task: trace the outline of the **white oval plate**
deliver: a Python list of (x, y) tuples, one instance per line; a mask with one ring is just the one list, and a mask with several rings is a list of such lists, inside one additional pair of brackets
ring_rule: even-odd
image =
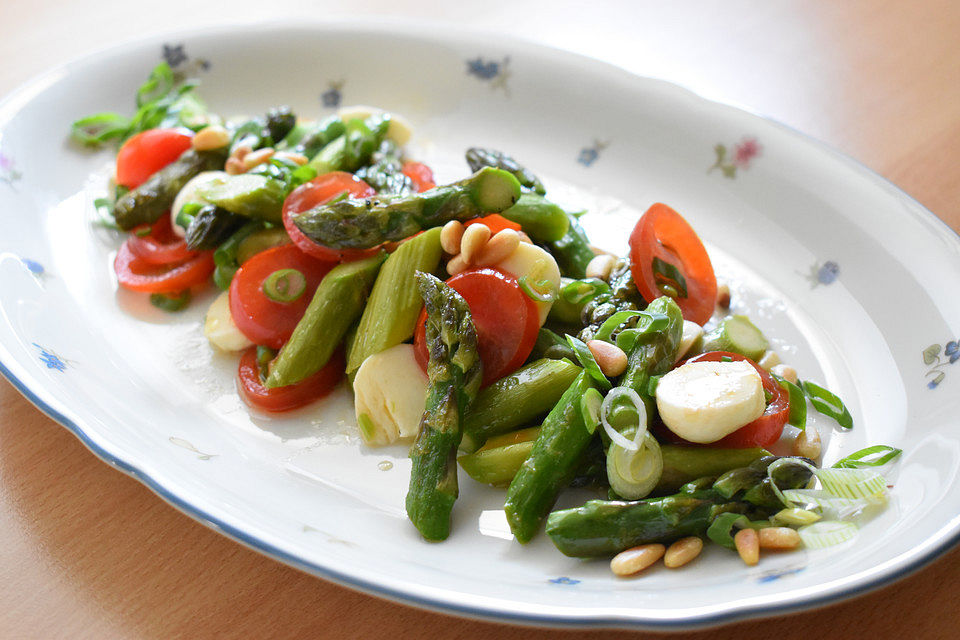
[[(862, 166), (780, 125), (669, 85), (564, 52), (487, 35), (410, 26), (341, 25), (321, 27), (283, 26), (207, 31), (126, 45), (53, 70), (3, 101), (0, 114), (0, 371), (43, 411), (69, 428), (103, 459), (136, 477), (181, 510), (257, 550), (322, 577), (375, 594), (453, 613), (538, 624), (689, 627), (813, 606), (880, 586), (920, 566), (954, 543), (960, 531), (960, 437), (960, 366), (955, 366), (960, 325), (960, 242), (955, 234), (908, 196)], [(561, 556), (543, 536), (525, 548), (510, 540), (501, 514), (502, 493), (463, 479), (451, 538), (442, 545), (423, 542), (403, 516), (409, 465), (403, 447), (370, 450), (359, 443), (347, 391), (284, 419), (251, 415), (237, 399), (233, 381), (236, 358), (212, 353), (199, 328), (208, 297), (177, 316), (156, 311), (140, 296), (117, 291), (110, 264), (120, 238), (92, 223), (110, 154), (80, 151), (66, 139), (73, 118), (102, 110), (130, 111), (134, 90), (163, 55), (181, 71), (200, 73), (203, 95), (219, 114), (256, 113), (285, 102), (304, 115), (326, 115), (338, 104), (374, 104), (406, 115), (416, 126), (413, 154), (434, 166), (441, 181), (464, 175), (463, 149), (476, 144), (509, 150), (542, 176), (553, 196), (570, 207), (590, 205), (584, 223), (596, 243), (620, 251), (638, 213), (657, 200), (681, 210), (707, 242), (719, 274), (733, 282), (735, 309), (749, 312), (803, 377), (823, 383), (843, 396), (857, 423), (850, 433), (835, 433), (829, 420), (818, 417), (828, 463), (867, 444), (884, 443), (904, 448), (890, 508), (862, 529), (856, 542), (823, 551), (774, 555), (747, 569), (734, 554), (715, 547), (683, 571), (654, 570), (638, 580), (613, 579), (604, 561), (582, 562)]]

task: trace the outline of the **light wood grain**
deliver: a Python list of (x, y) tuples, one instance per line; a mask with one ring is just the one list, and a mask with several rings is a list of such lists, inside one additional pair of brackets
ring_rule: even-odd
[[(294, 0), (277, 9), (263, 2), (235, 0), (229, 14), (245, 19), (387, 16), (430, 19), (493, 29), (594, 55), (641, 74), (666, 77), (712, 97), (737, 103), (791, 125), (849, 154), (895, 182), (956, 230), (960, 230), (960, 6), (951, 0), (771, 2), (610, 3), (590, 10), (575, 2), (457, 3), (438, 14), (435, 3), (356, 1), (347, 15), (342, 7)], [(551, 632), (453, 618), (372, 598), (310, 577), (245, 549), (175, 511), (140, 484), (99, 461), (70, 434), (37, 411), (5, 381), (0, 381), (0, 638), (168, 638), (247, 637), (401, 638), (412, 637), (469, 638), (637, 637), (627, 632)], [(172, 0), (132, 3), (0, 0), (0, 95), (8, 92), (38, 72), (82, 53), (143, 33), (223, 21), (223, 4)], [(960, 551), (952, 551), (916, 574), (880, 591), (820, 610), (693, 633), (690, 638), (900, 638), (953, 638), (960, 627)]]

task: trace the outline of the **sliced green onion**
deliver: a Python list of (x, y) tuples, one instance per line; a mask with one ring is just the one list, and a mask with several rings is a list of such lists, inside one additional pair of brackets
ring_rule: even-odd
[[(655, 487), (659, 481), (663, 471), (663, 461), (662, 454), (658, 441), (643, 426), (643, 438), (639, 443), (635, 437), (632, 442), (638, 442), (638, 448), (634, 451), (622, 447), (611, 441), (606, 460), (607, 477), (611, 487), (620, 497), (630, 500), (636, 500), (646, 497)], [(628, 430), (625, 435), (630, 435)]]
[(589, 279), (575, 280), (562, 287), (559, 293), (561, 299), (571, 304), (578, 305), (587, 302), (602, 293), (606, 293), (610, 291), (610, 286), (602, 280), (593, 278)]
[(801, 384), (803, 390), (817, 411), (834, 419), (843, 429), (851, 429), (853, 426), (853, 420), (851, 415), (842, 401), (838, 396), (824, 388), (813, 383), (804, 381)]
[(721, 356), (721, 361), (724, 362), (731, 362), (733, 361), (732, 357), (728, 356)]
[(602, 323), (595, 334), (594, 339), (611, 342), (611, 337), (614, 331), (626, 322), (641, 315), (641, 311), (621, 311), (613, 314)]
[(168, 312), (176, 312), (185, 308), (189, 303), (191, 299), (191, 293), (188, 289), (178, 293), (155, 293), (151, 294), (150, 299), (151, 304), (158, 308)]
[(649, 378), (647, 386), (647, 395), (652, 398), (656, 398), (656, 391), (659, 383), (663, 375), (654, 375)]
[(674, 298), (686, 298), (688, 294), (686, 281), (683, 275), (676, 266), (659, 258), (654, 257), (652, 264), (655, 282), (658, 284), (658, 288), (665, 294)]
[(795, 457), (783, 457), (776, 460), (767, 467), (767, 476), (770, 480), (770, 487), (773, 492), (781, 501), (785, 507), (793, 507), (791, 503), (777, 485), (773, 474), (780, 468), (785, 466), (798, 465), (805, 466), (815, 474), (820, 470), (815, 466)]
[(175, 79), (171, 68), (167, 62), (161, 62), (152, 69), (148, 78), (138, 89), (136, 93), (136, 103), (137, 107), (142, 107), (161, 98), (169, 92), (173, 87), (175, 83)]
[(264, 228), (264, 223), (259, 221), (251, 221), (246, 223), (216, 249), (213, 256), (216, 267), (214, 273), (214, 283), (222, 290), (229, 289), (233, 277), (239, 267), (237, 260), (237, 255), (240, 243), (251, 234)]
[(318, 170), (308, 164), (299, 166), (291, 171), (291, 185), (294, 187), (299, 186), (314, 179), (318, 174)]
[(600, 424), (600, 411), (603, 400), (603, 395), (592, 386), (580, 399), (580, 409), (587, 431), (591, 434), (595, 433), (596, 429)]
[(815, 474), (826, 491), (838, 497), (857, 498), (865, 499), (886, 496), (886, 482), (882, 475), (866, 469), (819, 469)]
[[(605, 432), (612, 442), (629, 451), (638, 451), (640, 447), (639, 443), (647, 429), (648, 419), (646, 406), (638, 394), (628, 387), (617, 387), (608, 392), (602, 403), (600, 411), (600, 419)], [(627, 438), (611, 425), (609, 418), (614, 408), (614, 403), (622, 397), (629, 401), (637, 415), (635, 434), (633, 440)]]
[(548, 280), (544, 279), (531, 284), (527, 275), (523, 275), (518, 280), (518, 284), (523, 292), (530, 298), (538, 302), (547, 303), (551, 303), (556, 300), (557, 294), (552, 283)]
[(113, 213), (113, 202), (108, 198), (96, 198), (93, 203), (98, 215), (98, 219), (96, 223), (106, 228), (119, 230), (119, 227), (116, 223)]
[[(778, 525), (795, 526), (802, 526), (811, 524), (820, 520), (821, 516), (813, 511), (806, 509), (792, 507), (783, 509), (770, 518), (771, 522)], [(788, 491), (783, 493), (788, 496)]]
[(636, 312), (638, 320), (636, 326), (632, 328), (621, 330), (617, 337), (616, 343), (624, 352), (629, 354), (643, 336), (648, 335), (655, 331), (662, 331), (669, 325), (669, 318), (664, 314), (644, 312)]
[(887, 500), (883, 497), (864, 499), (855, 499), (835, 496), (826, 491), (808, 490), (789, 490), (783, 492), (787, 500), (794, 504), (810, 505), (820, 510), (822, 515), (830, 519), (846, 520), (856, 517), (869, 507), (883, 505)]
[(746, 528), (750, 528), (750, 520), (745, 516), (738, 513), (726, 512), (717, 516), (710, 525), (707, 530), (707, 535), (709, 539), (718, 544), (732, 550), (736, 549), (734, 538), (734, 527), (741, 529)]
[(828, 521), (822, 521), (797, 529), (801, 539), (806, 548), (818, 549), (836, 545), (854, 538), (858, 529), (856, 525), (850, 522)]
[(610, 389), (612, 385), (602, 372), (593, 355), (589, 348), (584, 342), (570, 335), (565, 335), (566, 339), (576, 355), (581, 365), (588, 374), (604, 389)]
[(199, 203), (191, 202), (183, 205), (177, 214), (175, 220), (175, 224), (184, 230), (188, 229), (192, 221), (204, 206)]
[(71, 134), (74, 139), (86, 146), (96, 147), (114, 138), (123, 138), (131, 125), (130, 119), (115, 113), (100, 113), (75, 120), (71, 126)]
[(794, 383), (779, 376), (774, 375), (774, 377), (782, 388), (787, 391), (789, 400), (789, 410), (788, 423), (802, 430), (805, 429), (806, 422), (807, 408), (806, 398), (801, 387)]
[(299, 299), (304, 293), (306, 289), (306, 279), (302, 272), (291, 268), (276, 270), (266, 278), (262, 285), (263, 293), (270, 299), (276, 302), (289, 303)]
[(840, 460), (833, 465), (833, 468), (848, 468), (852, 469), (868, 467), (879, 467), (884, 465), (893, 460), (902, 454), (902, 450), (886, 445), (875, 445), (858, 451)]
[(258, 371), (259, 377), (262, 384), (264, 385), (269, 374), (269, 365), (277, 355), (277, 351), (265, 346), (258, 345), (256, 351)]
[(138, 237), (142, 238), (150, 235), (153, 229), (149, 226), (144, 226), (133, 231), (133, 233)]

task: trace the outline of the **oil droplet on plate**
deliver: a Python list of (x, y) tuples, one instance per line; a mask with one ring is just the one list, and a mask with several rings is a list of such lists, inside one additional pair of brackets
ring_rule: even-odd
[(393, 468), (393, 464), (390, 460), (385, 460), (378, 463), (378, 468), (382, 471), (387, 471)]

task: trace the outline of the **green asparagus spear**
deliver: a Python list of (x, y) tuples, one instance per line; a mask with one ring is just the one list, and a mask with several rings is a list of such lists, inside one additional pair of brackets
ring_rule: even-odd
[(213, 205), (205, 205), (199, 209), (187, 228), (185, 236), (188, 250), (204, 250), (215, 249), (226, 240), (245, 223), (247, 219)]
[[(566, 340), (553, 330), (542, 326), (539, 332), (528, 362), (532, 362), (544, 358), (555, 360), (567, 359), (573, 361), (577, 359), (575, 353)], [(570, 331), (563, 331), (565, 335)]]
[(331, 142), (344, 134), (346, 130), (346, 125), (339, 117), (333, 116), (317, 124), (311, 125), (298, 125), (288, 136), (292, 141), (282, 146), (302, 154), (308, 158), (313, 158), (320, 150)]
[[(637, 501), (589, 501), (581, 507), (553, 512), (548, 519), (546, 531), (559, 550), (566, 555), (576, 557), (609, 556), (636, 545), (670, 541), (690, 535), (702, 535), (716, 516), (725, 512), (747, 513), (753, 518), (770, 517), (783, 506), (770, 489), (765, 467), (777, 458), (770, 456), (761, 459), (744, 468), (731, 471), (710, 484), (702, 480), (685, 487), (676, 494), (662, 498)], [(776, 484), (779, 489), (795, 489), (806, 485), (812, 473), (806, 466), (786, 464), (777, 475)]]
[(563, 275), (573, 278), (585, 278), (586, 267), (595, 256), (588, 239), (582, 227), (574, 215), (568, 214), (569, 227), (565, 235), (559, 240), (547, 243), (551, 253), (555, 258)]
[(646, 303), (638, 291), (632, 275), (629, 259), (623, 258), (616, 263), (607, 280), (609, 287), (609, 291), (600, 291), (586, 302), (581, 311), (581, 320), (585, 326), (578, 336), (585, 342), (592, 340), (602, 323), (615, 313), (622, 311), (632, 311), (646, 308)]
[(529, 455), (540, 427), (531, 427), (492, 438), (476, 452), (458, 457), (459, 464), (469, 476), (478, 482), (498, 486), (507, 486), (513, 478), (519, 468)]
[(453, 219), (464, 221), (491, 212), (500, 212), (512, 205), (520, 196), (520, 185), (510, 173), (496, 169), (486, 168), (464, 180), (417, 194), (401, 197), (376, 197), (360, 200), (347, 199), (319, 206), (304, 212), (294, 218), (295, 225), (315, 242), (334, 249), (362, 249), (376, 246), (386, 241), (399, 241), (424, 229), (442, 225)]
[(416, 275), (427, 313), (426, 340), (429, 352), (428, 376), (429, 380), (427, 400), (418, 435), (411, 449), (412, 468), (406, 505), (407, 515), (426, 540), (443, 540), (449, 535), (451, 510), (458, 494), (456, 452), (462, 435), (461, 418), (478, 391), (482, 377), (482, 368), (477, 349), (477, 335), (467, 303), (459, 294), (436, 278), (422, 272)]
[(296, 124), (296, 117), (288, 105), (271, 108), (268, 112), (266, 116), (265, 130), (272, 143), (277, 144), (286, 137), (293, 129)]
[(709, 476), (717, 476), (738, 467), (744, 467), (761, 458), (771, 454), (762, 448), (736, 449), (724, 449), (662, 444), (661, 451), (663, 462), (663, 471), (659, 481), (653, 492), (656, 496), (676, 492), (683, 485), (698, 478)]
[(467, 150), (466, 159), (471, 171), (475, 172), (487, 166), (508, 171), (514, 175), (523, 187), (527, 188), (540, 195), (545, 195), (545, 189), (538, 177), (517, 162), (511, 157), (499, 151), (475, 147)]
[(353, 339), (348, 342), (346, 371), (348, 375), (356, 371), (367, 357), (385, 350), (412, 337), (422, 305), (422, 300), (416, 286), (416, 272), (421, 271), (427, 273), (433, 272), (438, 267), (442, 252), (439, 227), (427, 231), (405, 242), (386, 260), (377, 278)]
[(189, 149), (175, 161), (152, 175), (146, 181), (117, 200), (114, 209), (114, 216), (119, 227), (125, 231), (142, 224), (152, 224), (169, 210), (177, 194), (190, 179), (203, 171), (222, 169), (226, 159), (224, 151), (220, 150), (199, 152)]
[(501, 213), (506, 218), (521, 225), (522, 230), (538, 243), (548, 243), (561, 241), (570, 229), (570, 218), (566, 212), (557, 205), (550, 202), (540, 195), (533, 193), (523, 193), (515, 204)]
[(415, 191), (412, 180), (402, 172), (403, 160), (400, 146), (392, 140), (386, 138), (381, 144), (377, 152), (373, 155), (371, 164), (358, 170), (355, 175), (366, 182), (379, 194), (399, 196), (407, 195)]
[(741, 354), (756, 361), (760, 359), (768, 348), (769, 344), (762, 332), (744, 314), (725, 317), (714, 330), (702, 336), (702, 342), (699, 349), (703, 352), (714, 351), (727, 351)]
[(325, 173), (338, 170), (352, 172), (366, 165), (383, 140), (390, 123), (389, 115), (377, 115), (366, 120), (352, 119), (346, 123), (344, 133), (327, 144), (308, 163), (320, 173)]
[(293, 333), (272, 364), (265, 385), (269, 388), (291, 385), (308, 377), (322, 368), (340, 344), (344, 336), (363, 310), (367, 295), (386, 256), (383, 251), (363, 260), (341, 264), (333, 268), (321, 281), (304, 315), (295, 328)]
[(683, 321), (682, 312), (674, 300), (666, 296), (662, 296), (649, 304), (645, 310), (649, 314), (661, 314), (666, 316), (668, 320), (667, 326), (662, 331), (649, 331), (639, 337), (633, 348), (627, 352), (628, 362), (627, 369), (620, 381), (620, 386), (629, 387), (645, 398), (649, 398), (648, 385), (651, 376), (664, 374), (671, 369), (675, 361), (683, 329)]
[(582, 371), (563, 395), (544, 421), (532, 451), (513, 479), (508, 489), (504, 509), (513, 534), (519, 542), (526, 543), (535, 535), (554, 503), (560, 491), (570, 483), (583, 453), (593, 436), (586, 428), (580, 406), (580, 399), (587, 390), (594, 387), (593, 377)]
[(581, 369), (567, 360), (557, 360), (541, 359), (526, 365), (511, 374), (492, 383), (481, 391), (463, 421), (463, 439), (460, 449), (468, 453), (476, 451), (490, 438), (509, 432), (523, 425), (535, 422), (555, 405), (579, 373)]
[(288, 190), (283, 181), (257, 173), (247, 173), (238, 175), (231, 175), (205, 184), (198, 189), (198, 194), (208, 202), (235, 214), (249, 218), (262, 220), (276, 224), (282, 224), (282, 206)]

